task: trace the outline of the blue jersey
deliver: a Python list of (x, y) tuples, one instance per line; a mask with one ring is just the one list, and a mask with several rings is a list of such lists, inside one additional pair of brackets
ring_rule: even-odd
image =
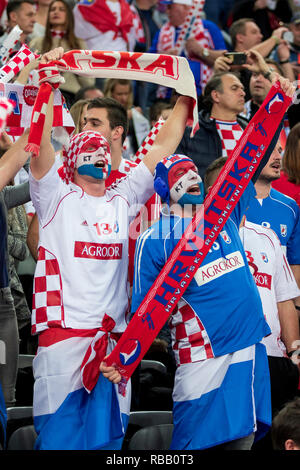
[(288, 261), (291, 265), (300, 264), (300, 215), (299, 208), (295, 200), (287, 196), (272, 188), (267, 198), (261, 199), (251, 198), (249, 207), (246, 213), (246, 216), (249, 221), (272, 229), (277, 235), (286, 254)]
[[(249, 196), (254, 196), (254, 187), (251, 181), (241, 199), (192, 280), (171, 316), (170, 325), (175, 356), (178, 364), (195, 362), (206, 358), (223, 355), (242, 349), (259, 342), (270, 330), (264, 318), (260, 297), (247, 263), (247, 259), (239, 235), (239, 225), (249, 200)], [(135, 257), (135, 271), (133, 287), (132, 312), (136, 311), (166, 262), (191, 219), (183, 219), (177, 216), (161, 214), (161, 219), (140, 236), (137, 243)]]

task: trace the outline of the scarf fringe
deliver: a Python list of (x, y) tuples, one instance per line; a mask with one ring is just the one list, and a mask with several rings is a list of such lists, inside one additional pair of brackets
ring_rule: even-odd
[(32, 153), (32, 156), (37, 157), (39, 154), (40, 150), (40, 146), (34, 143), (29, 143), (24, 147), (25, 152), (29, 152)]

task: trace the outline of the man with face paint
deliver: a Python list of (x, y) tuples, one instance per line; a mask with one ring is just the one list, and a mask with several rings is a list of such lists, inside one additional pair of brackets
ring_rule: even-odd
[[(173, 394), (173, 418), (174, 428), (170, 450), (199, 450), (218, 447), (228, 450), (250, 450), (255, 437), (262, 437), (271, 423), (270, 384), (266, 350), (260, 342), (271, 331), (265, 319), (259, 294), (248, 265), (247, 258), (239, 234), (239, 225), (254, 191), (254, 183), (262, 167), (268, 159), (278, 137), (278, 132), (263, 158), (262, 162), (219, 235), (209, 251), (171, 315), (169, 319), (173, 350), (177, 366)], [(139, 237), (136, 249), (132, 304), (132, 312), (136, 312), (182, 236), (197, 208), (197, 204), (202, 204), (204, 197), (203, 185), (193, 161), (187, 157), (175, 154), (163, 159), (156, 167), (154, 187), (165, 203), (160, 219)], [(292, 96), (292, 84), (280, 78), (282, 86)]]
[[(110, 352), (127, 326), (128, 303), (129, 292), (127, 279), (128, 263), (128, 227), (140, 208), (153, 193), (153, 175), (156, 165), (163, 156), (174, 151), (184, 131), (189, 110), (190, 98), (184, 96), (180, 97), (172, 114), (159, 133), (151, 149), (140, 164), (123, 180), (106, 188), (106, 181), (111, 169), (111, 156), (108, 141), (96, 130), (86, 130), (72, 137), (68, 148), (63, 151), (63, 170), (59, 176), (54, 163), (54, 151), (50, 140), (53, 111), (53, 92), (49, 102), (39, 156), (31, 159), (30, 185), (31, 195), (39, 220), (39, 252), (34, 282), (32, 321), (32, 334), (39, 334), (39, 345), (33, 368), (35, 380), (34, 393), (34, 423), (38, 436), (36, 449), (120, 449), (128, 420), (130, 401), (130, 383), (126, 388), (126, 397), (122, 395), (117, 385), (113, 383), (116, 376), (113, 368), (101, 366), (102, 373), (98, 379), (100, 361), (91, 367), (95, 351), (102, 351), (102, 358)], [(42, 59), (45, 63), (60, 58), (64, 50), (58, 48), (44, 55)], [(88, 407), (88, 411), (80, 410), (84, 402)], [(94, 431), (88, 433), (85, 426)], [(106, 431), (99, 432), (104, 425)]]

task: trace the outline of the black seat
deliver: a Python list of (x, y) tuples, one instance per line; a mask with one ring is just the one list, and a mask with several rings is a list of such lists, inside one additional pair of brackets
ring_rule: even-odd
[(24, 426), (33, 424), (33, 406), (16, 406), (7, 408), (7, 416), (6, 439), (6, 443), (14, 431), (19, 428)]
[(133, 435), (142, 428), (147, 427), (154, 425), (161, 424), (172, 424), (173, 420), (173, 416), (172, 411), (156, 411), (149, 410), (145, 411), (134, 411), (130, 412), (128, 425), (124, 439), (123, 444), (122, 450), (128, 450), (128, 445)]
[(148, 426), (143, 428), (136, 432), (129, 441), (128, 450), (169, 450), (172, 439), (173, 424), (156, 424), (158, 425)]
[(8, 441), (7, 450), (34, 450), (34, 447), (37, 436), (36, 432), (33, 425), (24, 426), (19, 428), (13, 432)]

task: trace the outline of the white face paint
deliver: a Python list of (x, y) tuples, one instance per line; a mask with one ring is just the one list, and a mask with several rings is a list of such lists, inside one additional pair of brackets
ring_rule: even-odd
[[(194, 171), (190, 169), (185, 173), (176, 181), (175, 181), (173, 185), (170, 189), (170, 196), (173, 201), (177, 202), (187, 193), (197, 196), (201, 193), (199, 185), (202, 181), (200, 176)], [(193, 190), (195, 191), (190, 191)]]
[(103, 148), (99, 148), (94, 151), (88, 151), (86, 150), (81, 153), (79, 153), (76, 162), (76, 167), (79, 174), (83, 174), (92, 176), (99, 179), (107, 179), (109, 175), (111, 168), (111, 157), (109, 152), (106, 152)]

